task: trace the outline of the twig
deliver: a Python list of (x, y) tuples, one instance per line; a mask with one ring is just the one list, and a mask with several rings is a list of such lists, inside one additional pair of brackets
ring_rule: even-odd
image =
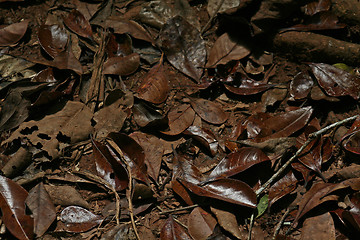
[(102, 178), (91, 173), (82, 171), (77, 171), (72, 173), (83, 176), (95, 182), (103, 184), (105, 186), (113, 192), (115, 196), (116, 203), (116, 217), (115, 215), (117, 225), (121, 224), (120, 223), (119, 217), (120, 215), (120, 198), (114, 187), (112, 185)]
[(356, 119), (358, 116), (358, 115), (351, 117), (350, 117), (332, 124), (316, 132), (312, 133), (309, 135), (307, 140), (298, 150), (278, 171), (265, 183), (256, 191), (256, 195), (259, 196), (274, 180), (278, 178), (293, 161), (294, 159), (298, 157), (305, 148), (309, 145), (312, 140), (331, 129)]
[(205, 25), (202, 29), (200, 33), (200, 35), (204, 35), (203, 34), (206, 30), (207, 28), (211, 23), (217, 14), (223, 4), (225, 0), (221, 0), (221, 1), (215, 10), (214, 14), (213, 14)]
[(129, 209), (129, 213), (133, 229), (137, 240), (140, 240), (140, 237), (137, 230), (134, 218), (133, 208), (132, 199), (133, 183), (132, 185), (133, 180), (131, 170), (131, 168), (127, 161), (125, 159), (123, 155), (122, 151), (119, 147), (113, 140), (109, 139), (107, 139), (107, 141), (116, 151), (120, 155), (121, 159), (125, 165), (126, 165), (129, 177), (129, 183), (128, 188), (126, 191), (126, 196), (128, 201)]
[(159, 214), (162, 215), (170, 213), (177, 212), (185, 210), (187, 210), (195, 208), (199, 206), (200, 205), (196, 204), (194, 205), (193, 205), (185, 207), (178, 208), (165, 211), (160, 212)]
[(188, 229), (188, 227), (176, 218), (173, 216), (174, 221), (176, 222), (186, 229)]
[(285, 219), (289, 213), (290, 212), (290, 208), (287, 208), (286, 212), (284, 214), (281, 218), (275, 229), (272, 239), (273, 240), (275, 240), (277, 235), (278, 235), (279, 231), (280, 231), (281, 227), (282, 226), (284, 221), (285, 221)]
[(255, 209), (252, 214), (250, 218), (249, 230), (248, 237), (248, 238), (246, 239), (251, 240), (252, 229), (253, 227), (255, 216), (255, 210), (257, 209)]

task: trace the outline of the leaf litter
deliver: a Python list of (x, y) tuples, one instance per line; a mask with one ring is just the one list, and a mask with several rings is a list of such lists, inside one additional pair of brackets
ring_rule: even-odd
[[(357, 47), (353, 25), (337, 8), (336, 3), (323, 0), (289, 5), (286, 1), (176, 1), (105, 1), (99, 4), (82, 1), (55, 2), (51, 8), (44, 3), (35, 4), (0, 1), (0, 10), (3, 14), (0, 29), (0, 164), (2, 172), (0, 195), (1, 219), (6, 228), (0, 235), (5, 239), (63, 238), (112, 239), (210, 239), (230, 237), (235, 239), (279, 237), (286, 234), (293, 239), (299, 231), (302, 238), (332, 238), (337, 234), (349, 237), (357, 236), (359, 227), (359, 178), (356, 157), (359, 153), (359, 119), (354, 120), (359, 113), (356, 102), (360, 93), (358, 69), (343, 59), (348, 65), (333, 59), (321, 61), (293, 61), (269, 46), (271, 33), (289, 31), (316, 31), (317, 36), (340, 37), (342, 31), (349, 31), (341, 38)], [(286, 218), (292, 226), (282, 226), (283, 211), (292, 213)], [(291, 164), (284, 165), (290, 158)]]

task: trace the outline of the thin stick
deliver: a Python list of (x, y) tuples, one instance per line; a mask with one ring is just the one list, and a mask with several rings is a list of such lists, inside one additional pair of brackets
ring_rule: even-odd
[(316, 132), (312, 133), (309, 135), (307, 140), (298, 150), (278, 171), (265, 183), (256, 191), (256, 195), (258, 196), (270, 185), (271, 185), (274, 180), (278, 178), (293, 161), (294, 159), (298, 157), (305, 148), (309, 145), (312, 140), (331, 129), (351, 121), (356, 119), (358, 116), (357, 114), (356, 116), (350, 117), (332, 124)]
[(122, 151), (119, 147), (113, 140), (109, 139), (107, 139), (107, 141), (116, 151), (120, 156), (122, 161), (126, 165), (129, 177), (129, 183), (128, 188), (126, 191), (126, 196), (128, 201), (130, 218), (131, 220), (132, 226), (137, 240), (140, 240), (140, 237), (137, 230), (134, 218), (133, 207), (132, 201), (132, 197), (133, 183), (132, 185), (133, 180), (131, 170), (131, 168), (127, 161), (125, 159)]
[(255, 212), (254, 210), (250, 218), (249, 231), (248, 238), (246, 239), (251, 240), (252, 230), (254, 222), (255, 216)]
[(116, 203), (116, 217), (115, 215), (117, 225), (121, 224), (120, 223), (119, 217), (120, 215), (120, 198), (116, 190), (112, 185), (102, 178), (91, 173), (82, 171), (80, 172), (75, 171), (74, 174), (80, 175), (86, 177), (86, 178), (95, 182), (100, 183), (102, 184), (113, 192), (115, 196)]
[(206, 30), (207, 28), (211, 23), (217, 14), (223, 4), (225, 0), (221, 0), (221, 1), (215, 10), (214, 14), (213, 14), (205, 25), (202, 29), (200, 33), (202, 36), (203, 34)]
[(200, 205), (196, 204), (194, 205), (193, 205), (185, 207), (178, 208), (165, 211), (160, 212), (159, 214), (162, 215), (170, 213), (177, 212), (185, 210), (187, 210), (195, 208), (199, 206)]
[(286, 212), (284, 214), (281, 218), (275, 229), (272, 239), (273, 240), (275, 240), (277, 235), (278, 235), (282, 225), (284, 224), (282, 223), (286, 220), (285, 219), (289, 213), (290, 212), (290, 208), (287, 208)]

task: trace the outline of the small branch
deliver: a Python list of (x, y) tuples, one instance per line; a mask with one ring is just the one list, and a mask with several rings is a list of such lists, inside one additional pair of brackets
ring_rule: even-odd
[(165, 211), (160, 212), (159, 214), (162, 215), (170, 213), (177, 212), (185, 210), (187, 210), (195, 208), (199, 206), (200, 205), (196, 204), (194, 205), (193, 205), (185, 207), (173, 209)]
[(290, 208), (288, 208), (280, 220), (276, 227), (273, 235), (272, 240), (275, 240), (277, 235), (278, 235), (279, 231), (280, 231), (281, 227), (282, 226), (284, 221), (285, 221), (285, 219), (289, 213), (290, 212)]
[(250, 218), (249, 230), (248, 237), (248, 238), (246, 239), (251, 240), (252, 230), (254, 222), (256, 209), (255, 209), (252, 214)]
[(358, 116), (358, 115), (351, 117), (350, 117), (341, 121), (332, 124), (316, 132), (312, 133), (309, 135), (307, 140), (298, 150), (278, 171), (265, 183), (256, 191), (256, 195), (259, 196), (268, 186), (272, 184), (274, 180), (278, 178), (293, 161), (294, 159), (298, 157), (305, 148), (309, 145), (312, 140), (331, 129), (351, 121), (356, 119)]
[(210, 18), (203, 28), (202, 29), (200, 33), (200, 35), (204, 35), (203, 34), (211, 23), (217, 14), (223, 4), (225, 0), (221, 0), (221, 1), (215, 10), (214, 14), (211, 16), (210, 17)]

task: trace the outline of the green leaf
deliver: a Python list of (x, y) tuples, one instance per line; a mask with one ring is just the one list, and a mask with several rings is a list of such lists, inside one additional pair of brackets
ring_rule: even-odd
[(268, 196), (267, 194), (263, 196), (262, 196), (257, 206), (257, 213), (256, 218), (257, 218), (264, 214), (264, 213), (268, 207)]

